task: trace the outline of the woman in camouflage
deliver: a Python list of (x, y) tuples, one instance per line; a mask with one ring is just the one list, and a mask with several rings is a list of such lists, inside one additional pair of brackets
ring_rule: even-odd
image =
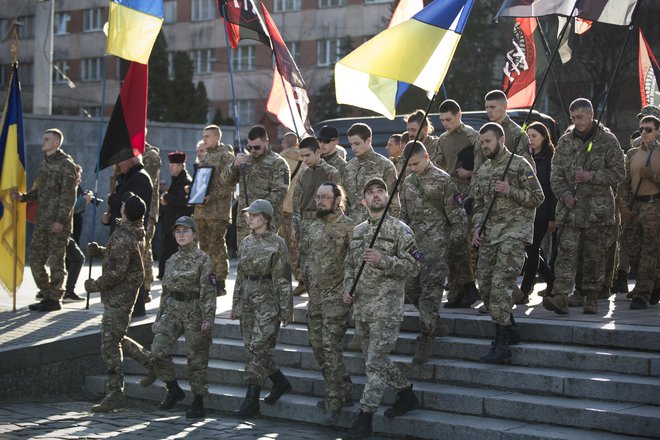
[(272, 205), (267, 200), (257, 199), (247, 208), (243, 209), (251, 234), (241, 242), (239, 248), (238, 263), (231, 319), (240, 319), (241, 331), (247, 353), (245, 376), (248, 387), (246, 397), (239, 409), (234, 411), (234, 415), (241, 417), (250, 417), (259, 413), (259, 400), (261, 385), (268, 376), (273, 383), (270, 393), (263, 398), (266, 404), (273, 404), (284, 394), (291, 390), (291, 385), (276, 365), (273, 357), (276, 340), (280, 325), (285, 326), (292, 320), (293, 308), (290, 279), (284, 277), (288, 272), (288, 251), (284, 240), (271, 230), (270, 223), (273, 213)]

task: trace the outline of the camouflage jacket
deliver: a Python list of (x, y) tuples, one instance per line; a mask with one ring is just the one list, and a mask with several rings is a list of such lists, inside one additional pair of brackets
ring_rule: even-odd
[(631, 202), (639, 185), (639, 190), (636, 195), (641, 196), (655, 195), (660, 192), (660, 141), (656, 140), (649, 165), (655, 176), (655, 180), (651, 179), (640, 179), (639, 170), (646, 165), (650, 149), (640, 142), (637, 147), (633, 147), (625, 154), (625, 179), (618, 186), (616, 197), (617, 197), (617, 206), (627, 208)]
[[(428, 135), (426, 139), (425, 139), (423, 143), (426, 148), (430, 158), (433, 163), (437, 164), (440, 146), (439, 143), (439, 137), (431, 135)], [(410, 137), (410, 141), (414, 141), (414, 137)]]
[(323, 183), (330, 181), (340, 183), (340, 176), (338, 171), (322, 159), (321, 161), (315, 168), (307, 167), (300, 170), (294, 190), (293, 199), (293, 221), (292, 226), (294, 230), (300, 232), (299, 228), (302, 220), (304, 211), (316, 212), (315, 196), (318, 189)]
[(148, 220), (150, 224), (155, 224), (158, 220), (160, 202), (159, 204), (160, 195), (159, 191), (160, 183), (160, 170), (162, 163), (160, 156), (159, 157), (160, 150), (156, 147), (146, 143), (144, 153), (142, 154), (142, 158), (144, 169), (151, 179), (153, 188), (150, 205), (149, 216)]
[(347, 164), (347, 161), (340, 157), (336, 150), (335, 152), (331, 154), (326, 156), (322, 156), (323, 160), (324, 160), (329, 164), (339, 171), (340, 175), (344, 176), (343, 175)]
[(138, 291), (144, 280), (144, 269), (142, 259), (145, 246), (145, 232), (142, 221), (127, 222), (117, 219), (115, 228), (109, 239), (106, 247), (100, 247), (103, 260), (101, 277), (92, 282), (92, 291), (100, 291), (102, 303), (110, 307), (118, 308), (127, 312), (131, 311), (137, 298)]
[[(407, 278), (416, 276), (419, 271), (419, 265), (412, 254), (417, 252), (413, 233), (409, 227), (399, 220), (387, 214), (373, 248), (381, 252), (381, 262), (377, 265), (366, 264), (356, 287), (353, 308), (353, 316), (355, 320), (372, 322), (377, 321), (399, 321), (403, 320), (404, 290), (404, 285)], [(348, 291), (352, 286), (362, 261), (362, 254), (369, 245), (372, 239), (379, 219), (370, 219), (356, 226), (353, 230), (348, 252), (344, 264), (344, 290)]]
[(202, 205), (195, 205), (194, 212), (195, 219), (210, 219), (230, 221), (231, 217), (232, 195), (233, 195), (235, 183), (228, 183), (223, 181), (222, 176), (223, 170), (234, 160), (234, 154), (231, 146), (222, 143), (207, 149), (206, 153), (198, 165), (201, 166), (209, 166), (213, 167), (213, 173), (209, 184), (208, 199), (206, 203)]
[[(552, 161), (551, 180), (552, 190), (557, 198), (556, 219), (563, 221), (568, 209), (565, 204), (565, 197), (571, 194), (575, 186), (575, 175), (584, 167), (584, 171), (590, 171), (592, 178), (590, 182), (578, 185), (576, 194), (577, 202), (574, 208), (569, 211), (567, 223), (574, 227), (590, 227), (596, 225), (612, 225), (616, 224), (614, 191), (625, 176), (623, 153), (616, 138), (608, 129), (601, 125), (595, 136), (591, 152), (587, 153), (587, 145), (573, 131), (572, 127), (560, 138)], [(588, 153), (587, 161), (585, 165), (585, 157)]]
[(242, 241), (239, 247), (237, 273), (233, 297), (232, 311), (238, 317), (245, 313), (254, 313), (258, 319), (267, 319), (278, 316), (280, 320), (291, 321), (293, 316), (293, 300), (290, 279), (287, 278), (289, 256), (287, 247), (283, 238), (270, 230), (260, 235), (252, 233)]
[(199, 294), (199, 299), (194, 299), (187, 300), (197, 303), (204, 321), (213, 324), (215, 318), (217, 293), (215, 276), (213, 272), (213, 264), (210, 257), (199, 248), (196, 242), (181, 248), (167, 260), (162, 285), (162, 296), (160, 302), (160, 308), (156, 320), (160, 319), (167, 304), (168, 299), (175, 294)]
[(328, 299), (340, 299), (342, 295), (344, 268), (344, 262), (351, 238), (355, 223), (351, 218), (339, 211), (316, 220), (307, 228), (306, 233), (303, 237), (300, 248), (300, 266), (308, 283), (318, 286), (321, 291), (321, 298), (314, 297), (312, 292), (317, 290), (310, 290), (309, 302), (318, 303)]
[(507, 115), (500, 124), (503, 128), (505, 133), (505, 144), (508, 150), (525, 158), (534, 169), (535, 165), (529, 146), (530, 143), (527, 134), (522, 129), (522, 127), (515, 122)]
[[(368, 213), (366, 209), (361, 203), (363, 196), (363, 187), (370, 179), (378, 177), (383, 179), (387, 185), (390, 193), (397, 177), (394, 165), (387, 159), (371, 149), (358, 157), (355, 157), (347, 163), (342, 179), (343, 185), (346, 191), (347, 197), (347, 214), (357, 222), (361, 222), (367, 219)], [(400, 210), (400, 205), (398, 195), (395, 195), (389, 211), (393, 216), (398, 217)]]
[[(245, 208), (255, 199), (264, 199), (269, 201), (273, 208), (273, 216), (271, 223), (273, 230), (277, 230), (282, 223), (283, 211), (283, 202), (289, 186), (290, 173), (286, 161), (279, 155), (269, 150), (266, 154), (256, 159), (250, 154), (242, 170), (238, 166), (234, 166), (233, 162), (226, 166), (222, 173), (222, 180), (225, 185), (231, 186), (239, 184), (240, 192), (238, 199), (238, 210)], [(246, 189), (241, 172), (245, 172)], [(246, 190), (248, 196), (247, 205), (245, 198)]]
[(467, 125), (461, 123), (459, 127), (452, 132), (445, 132), (441, 134), (438, 140), (439, 145), (437, 159), (434, 163), (437, 167), (447, 172), (452, 178), (458, 189), (463, 196), (467, 197), (469, 192), (470, 184), (471, 179), (460, 179), (457, 173), (458, 168), (463, 168), (468, 169), (469, 165), (462, 162), (459, 155), (466, 148), (471, 147), (473, 155), (472, 171), (476, 174), (480, 166), (486, 159), (480, 146), (479, 136), (478, 131)]
[(409, 226), (414, 231), (416, 241), (424, 253), (427, 248), (449, 245), (450, 240), (464, 240), (467, 229), (467, 216), (464, 209), (457, 201), (458, 191), (450, 176), (444, 171), (429, 163), (428, 167), (419, 174), (413, 173), (407, 177), (403, 184), (403, 188), (400, 194), (401, 202), (401, 220)]
[(37, 201), (37, 208), (35, 228), (50, 229), (55, 222), (63, 225), (65, 231), (71, 232), (73, 228), (73, 211), (76, 200), (76, 186), (75, 164), (70, 156), (59, 148), (53, 155), (46, 156), (39, 170), (31, 190), (23, 196), (22, 201)]
[(522, 156), (514, 155), (506, 177), (510, 185), (510, 191), (508, 195), (498, 194), (493, 208), (484, 229), (482, 225), (487, 210), (495, 194), (495, 182), (501, 179), (507, 163), (512, 153), (505, 147), (501, 147), (500, 151), (494, 159), (487, 160), (480, 168), (473, 182), (474, 196), (474, 206), (473, 223), (483, 231), (483, 244), (490, 244), (499, 243), (509, 239), (516, 239), (528, 243), (532, 243), (533, 233), (533, 225), (536, 207), (540, 206), (544, 199), (544, 195), (540, 184), (530, 164)]

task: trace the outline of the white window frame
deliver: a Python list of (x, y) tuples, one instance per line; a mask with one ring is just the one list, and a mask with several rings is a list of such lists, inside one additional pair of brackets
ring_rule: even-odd
[(177, 19), (177, 0), (164, 0), (163, 5), (163, 11), (164, 23), (167, 24), (176, 23)]
[(14, 23), (18, 22), (22, 23), (22, 26), (16, 26), (17, 33), (20, 40), (30, 39), (34, 38), (34, 14), (29, 16), (22, 16), (17, 18)]
[(54, 35), (64, 35), (69, 34), (69, 27), (71, 19), (71, 14), (68, 12), (58, 12), (54, 14)]
[(320, 9), (333, 8), (338, 7), (342, 7), (346, 5), (346, 0), (319, 0), (318, 7)]
[(213, 49), (200, 49), (191, 51), (190, 55), (193, 63), (193, 70), (194, 74), (207, 74), (212, 73), (213, 69), (213, 64), (216, 60), (213, 56)]
[[(334, 64), (341, 59), (341, 39), (337, 38), (333, 39), (325, 39), (317, 40), (317, 66), (329, 66)], [(334, 56), (331, 54), (334, 48)]]
[(83, 10), (83, 32), (96, 32), (102, 30), (103, 22), (103, 8), (92, 8)]
[[(236, 102), (236, 106), (238, 113), (238, 119), (240, 123), (246, 125), (250, 125), (255, 123), (255, 111), (254, 100), (248, 99), (237, 99)], [(232, 102), (229, 102), (230, 114), (232, 118), (236, 119), (236, 115), (234, 112), (234, 107)]]
[(244, 45), (242, 46), (238, 46), (234, 51), (232, 55), (232, 67), (234, 71), (251, 71), (255, 70), (256, 60), (256, 45)]
[(101, 80), (102, 74), (102, 58), (85, 58), (81, 60), (81, 81), (97, 81)]
[(301, 0), (274, 0), (273, 9), (275, 13), (295, 11), (301, 11)]
[(217, 18), (216, 4), (215, 0), (192, 0), (191, 5), (191, 21), (195, 22), (198, 21), (204, 21), (213, 20)]
[[(69, 77), (70, 67), (68, 61), (65, 60), (61, 61), (57, 61), (53, 63), (53, 84), (68, 84), (68, 81), (66, 77)], [(66, 76), (60, 75), (60, 71)], [(59, 72), (55, 67), (56, 65), (59, 69)]]

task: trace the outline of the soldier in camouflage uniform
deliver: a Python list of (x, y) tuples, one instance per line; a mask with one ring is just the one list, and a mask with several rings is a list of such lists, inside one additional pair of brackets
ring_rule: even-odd
[(421, 142), (408, 142), (403, 153), (410, 156), (408, 166), (412, 172), (405, 180), (400, 194), (401, 204), (401, 220), (413, 230), (422, 257), (420, 274), (408, 280), (405, 291), (407, 299), (419, 309), (421, 333), (418, 337), (418, 345), (413, 358), (413, 363), (420, 364), (426, 362), (431, 353), (433, 337), (449, 335), (449, 329), (438, 314), (442, 298), (444, 281), (447, 275), (449, 251), (465, 241), (465, 232), (467, 228), (467, 215), (457, 199), (458, 191), (450, 176), (432, 164), (427, 151)]
[[(64, 295), (63, 284), (66, 273), (65, 266), (65, 253), (68, 239), (73, 227), (73, 211), (76, 199), (76, 178), (75, 165), (71, 157), (60, 149), (63, 142), (63, 133), (57, 129), (47, 129), (42, 136), (42, 150), (45, 154), (45, 158), (30, 191), (24, 194), (14, 193), (13, 197), (21, 202), (37, 201), (36, 219), (29, 250), (30, 265), (35, 282), (44, 298), (41, 302), (29, 306), (30, 310), (47, 312), (61, 309), (60, 301)], [(50, 268), (50, 276), (46, 270), (46, 263)]]
[(186, 414), (186, 418), (198, 418), (205, 417), (203, 398), (207, 393), (207, 368), (216, 308), (216, 299), (218, 286), (211, 257), (198, 248), (196, 235), (197, 227), (192, 218), (184, 216), (176, 220), (173, 231), (180, 250), (168, 259), (162, 283), (163, 292), (160, 303), (160, 307), (153, 326), (154, 336), (151, 351), (157, 376), (166, 383), (168, 392), (165, 399), (160, 405), (159, 409), (168, 410), (186, 396), (178, 384), (171, 355), (174, 346), (181, 335), (185, 337), (187, 349), (188, 367), (188, 376), (194, 398)]
[(636, 283), (632, 293), (631, 309), (646, 309), (648, 303), (657, 304), (660, 297), (660, 143), (657, 139), (660, 123), (660, 119), (653, 116), (644, 116), (640, 122), (641, 142), (640, 146), (632, 148), (626, 154), (625, 161), (626, 177), (618, 187), (617, 202), (621, 214), (632, 226), (630, 233), (626, 237), (626, 248), (632, 251), (628, 253), (636, 278)]
[(329, 164), (338, 170), (341, 176), (343, 174), (347, 163), (348, 162), (338, 154), (338, 149), (339, 133), (336, 127), (326, 125), (321, 128), (319, 132), (318, 139), (322, 154), (322, 158)]
[[(480, 140), (482, 149), (488, 160), (481, 166), (473, 183), (475, 201), (474, 208), (474, 226), (473, 245), (479, 247), (479, 257), (477, 265), (477, 276), (481, 297), (488, 308), (496, 329), (496, 339), (489, 352), (480, 359), (485, 362), (501, 363), (511, 360), (510, 343), (516, 343), (519, 339), (512, 312), (512, 296), (516, 280), (521, 271), (525, 256), (525, 245), (532, 243), (532, 234), (535, 210), (544, 200), (544, 194), (532, 167), (522, 156), (516, 155), (511, 159), (511, 152), (505, 147), (505, 135), (501, 125), (494, 123), (487, 123), (480, 130)], [(486, 212), (494, 197), (496, 197), (490, 216), (486, 219)], [(511, 160), (505, 180), (500, 180), (509, 161)]]
[(503, 128), (506, 140), (506, 146), (509, 151), (522, 156), (534, 167), (534, 161), (530, 150), (528, 137), (522, 128), (507, 115), (508, 101), (505, 93), (499, 90), (492, 90), (485, 95), (485, 110), (490, 121), (497, 123)]
[[(242, 210), (248, 207), (251, 202), (257, 199), (264, 199), (269, 201), (273, 208), (272, 227), (276, 232), (282, 224), (283, 202), (289, 186), (290, 172), (286, 161), (276, 153), (272, 152), (269, 143), (269, 139), (264, 126), (253, 126), (248, 133), (248, 144), (246, 148), (250, 154), (239, 153), (233, 161), (222, 171), (222, 180), (224, 185), (232, 188), (239, 183), (238, 208)], [(237, 241), (239, 245), (250, 233), (250, 229), (242, 216), (237, 217)]]
[(400, 134), (394, 134), (389, 137), (386, 149), (389, 155), (390, 160), (394, 165), (398, 176), (401, 172), (405, 161), (405, 157), (403, 154), (403, 149), (406, 145), (401, 141), (402, 135)]
[[(559, 240), (555, 265), (555, 281), (552, 296), (544, 296), (543, 307), (559, 314), (567, 314), (569, 305), (584, 305), (584, 314), (597, 314), (597, 300), (604, 284), (605, 258), (614, 236), (616, 225), (614, 190), (625, 176), (623, 153), (615, 136), (604, 126), (595, 126), (592, 103), (582, 97), (572, 102), (569, 109), (573, 124), (559, 140), (552, 162), (551, 181), (552, 189), (557, 198), (556, 218), (563, 222), (563, 230)], [(573, 289), (577, 271), (581, 272), (581, 294), (586, 295), (586, 304), (580, 295), (568, 298)]]
[(198, 241), (201, 250), (205, 252), (211, 257), (217, 278), (219, 293), (223, 293), (225, 289), (225, 281), (228, 275), (229, 264), (225, 237), (228, 224), (231, 220), (232, 195), (234, 190), (234, 185), (223, 182), (221, 176), (224, 169), (231, 163), (234, 158), (233, 147), (220, 142), (222, 135), (220, 128), (214, 124), (203, 128), (203, 139), (206, 153), (199, 162), (199, 166), (213, 166), (213, 174), (210, 182), (210, 186), (204, 204), (200, 205), (195, 205), (194, 216), (198, 229)]
[(305, 262), (303, 267), (304, 275), (309, 294), (308, 309), (308, 334), (311, 345), (324, 378), (326, 394), (325, 401), (320, 402), (326, 410), (327, 422), (336, 425), (342, 405), (352, 404), (352, 384), (344, 364), (341, 344), (347, 329), (350, 307), (342, 301), (343, 273), (343, 264), (350, 243), (352, 231), (355, 225), (354, 221), (343, 214), (344, 190), (334, 182), (325, 182), (318, 189), (315, 196), (317, 219), (309, 225), (302, 240), (301, 251), (301, 260)]
[(146, 205), (139, 196), (127, 193), (121, 208), (122, 218), (116, 220), (116, 226), (105, 248), (94, 242), (88, 245), (88, 255), (99, 256), (103, 259), (102, 276), (95, 280), (87, 279), (84, 286), (87, 292), (100, 291), (104, 310), (101, 326), (101, 355), (108, 371), (107, 393), (101, 403), (93, 406), (92, 412), (107, 412), (122, 406), (125, 402), (123, 374), (123, 351), (132, 356), (137, 352), (140, 363), (149, 363), (148, 356), (141, 350), (141, 346), (126, 336), (134, 305), (137, 299), (138, 291), (144, 280), (143, 254), (145, 245), (144, 240), (145, 236), (143, 220), (146, 210)]
[(153, 254), (151, 245), (159, 215), (159, 201), (160, 195), (159, 191), (160, 171), (162, 163), (160, 156), (159, 157), (160, 150), (155, 146), (145, 143), (145, 149), (142, 155), (142, 159), (145, 171), (149, 174), (153, 188), (148, 221), (145, 231), (145, 249), (144, 256), (145, 279), (143, 287), (145, 303), (151, 301), (150, 291), (153, 281)]
[[(366, 383), (360, 402), (360, 412), (344, 439), (361, 439), (372, 435), (372, 419), (382, 399), (386, 384), (397, 390), (397, 397), (394, 406), (385, 410), (385, 416), (391, 418), (405, 414), (418, 406), (418, 400), (412, 389), (412, 385), (389, 357), (398, 337), (400, 324), (403, 319), (404, 287), (406, 278), (417, 275), (419, 266), (415, 256), (419, 256), (413, 233), (402, 221), (384, 213), (388, 198), (387, 184), (380, 178), (371, 178), (363, 187), (364, 200), (369, 212), (369, 219), (353, 229), (349, 250), (344, 263), (344, 301), (348, 304), (353, 304), (353, 316), (358, 334), (361, 340), (366, 368)], [(386, 215), (378, 236), (373, 247), (369, 247), (381, 215)], [(357, 273), (364, 260), (365, 266), (354, 292), (351, 291)]]
[[(426, 111), (419, 109), (404, 117), (410, 141), (414, 141), (419, 131), (419, 136), (417, 140), (423, 143), (429, 154), (431, 161), (435, 164), (437, 164), (439, 150), (438, 137), (431, 134), (435, 130), (429, 118), (425, 117)], [(407, 144), (407, 140), (403, 142)]]
[[(436, 166), (447, 172), (455, 183), (466, 210), (471, 213), (473, 199), (470, 194), (470, 184), (473, 176), (486, 159), (480, 147), (478, 132), (461, 121), (462, 114), (460, 106), (456, 101), (449, 99), (440, 104), (438, 111), (441, 122), (446, 131), (439, 136), (438, 143), (438, 151)], [(455, 242), (456, 247), (451, 250), (452, 257), (449, 263), (448, 289), (446, 308), (469, 308), (478, 298), (478, 291), (475, 285), (475, 276), (474, 272), (476, 259), (472, 253), (474, 249), (470, 246), (471, 234), (468, 226), (463, 242)], [(471, 215), (468, 215), (468, 225), (471, 224)]]
[(272, 404), (278, 401), (281, 396), (293, 389), (274, 361), (274, 349), (280, 325), (285, 326), (293, 319), (293, 305), (290, 280), (285, 277), (289, 259), (288, 252), (284, 240), (274, 232), (270, 223), (274, 213), (273, 207), (267, 200), (257, 199), (248, 207), (241, 211), (247, 216), (245, 220), (252, 233), (239, 245), (237, 273), (231, 315), (231, 319), (240, 319), (241, 332), (247, 353), (245, 372), (245, 380), (248, 385), (247, 395), (239, 408), (233, 414), (242, 417), (250, 417), (259, 413), (259, 397), (262, 384), (267, 376), (273, 383), (270, 393), (263, 398), (265, 403)]

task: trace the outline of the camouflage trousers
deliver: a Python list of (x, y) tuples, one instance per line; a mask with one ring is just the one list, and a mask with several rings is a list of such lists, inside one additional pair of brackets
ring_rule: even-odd
[(274, 360), (274, 350), (280, 325), (279, 315), (266, 318), (260, 317), (256, 311), (243, 309), (240, 319), (240, 327), (243, 340), (247, 355), (245, 373), (245, 380), (247, 384), (252, 384), (261, 385), (268, 376), (279, 369)]
[(308, 335), (311, 346), (324, 378), (326, 408), (333, 410), (339, 410), (346, 399), (352, 396), (352, 383), (345, 366), (343, 359), (342, 342), (348, 326), (350, 307), (340, 299), (334, 299), (321, 302), (308, 302)]
[(200, 249), (208, 254), (213, 262), (213, 266), (216, 276), (219, 281), (223, 281), (227, 279), (229, 265), (226, 242), (225, 238), (228, 224), (227, 221), (220, 219), (209, 219), (203, 218), (201, 219), (196, 219), (198, 230), (197, 232)]
[(405, 294), (409, 302), (413, 304), (419, 311), (421, 334), (428, 336), (432, 335), (434, 329), (443, 321), (439, 315), (439, 307), (442, 300), (444, 281), (448, 273), (446, 248), (439, 246), (439, 252), (432, 254), (428, 252), (422, 253), (423, 259), (420, 274), (413, 278), (407, 278), (405, 288)]
[(590, 292), (600, 292), (605, 282), (605, 268), (607, 253), (613, 243), (616, 226), (595, 226), (587, 228), (576, 228), (566, 224), (559, 240), (555, 265), (555, 281), (553, 291), (556, 294), (568, 296), (573, 292), (577, 271), (581, 273), (581, 290), (583, 294)]
[(360, 402), (360, 409), (365, 412), (375, 413), (382, 400), (386, 384), (398, 391), (411, 385), (404, 375), (389, 357), (390, 353), (395, 345), (399, 334), (400, 322), (396, 321), (378, 321), (374, 322), (356, 321), (356, 332), (360, 338), (362, 351), (365, 358), (366, 376), (366, 382)]
[(153, 262), (152, 241), (155, 231), (155, 220), (150, 218), (145, 232), (145, 250), (143, 254), (144, 278), (143, 286), (147, 291), (151, 290), (151, 287), (153, 283)]
[(479, 292), (482, 300), (488, 307), (493, 323), (507, 326), (511, 325), (510, 318), (512, 307), (512, 291), (517, 288), (516, 280), (524, 264), (525, 252), (525, 243), (520, 240), (509, 239), (495, 244), (482, 244), (479, 248), (477, 268), (477, 278), (479, 285)]
[(660, 201), (655, 201), (651, 203), (637, 203), (635, 207), (636, 216), (634, 233), (628, 236), (627, 248), (632, 251), (629, 255), (631, 264), (636, 276), (636, 282), (634, 290), (635, 296), (639, 297), (648, 302), (651, 292), (660, 287)]
[(612, 285), (614, 279), (614, 275), (618, 264), (617, 258), (620, 238), (620, 229), (618, 225), (613, 228), (613, 233), (614, 235), (610, 245), (606, 252), (604, 271), (604, 278), (603, 287), (610, 288)]
[(107, 392), (109, 393), (114, 391), (123, 392), (123, 364), (122, 341), (126, 336), (130, 319), (130, 313), (124, 310), (117, 308), (105, 306), (101, 324), (101, 356), (106, 366), (109, 378), (107, 386)]
[[(64, 279), (66, 274), (65, 263), (65, 254), (69, 236), (69, 232), (65, 231), (54, 233), (47, 229), (39, 228), (35, 228), (33, 232), (29, 249), (29, 263), (36, 285), (46, 298), (59, 301), (64, 294), (63, 289)], [(47, 263), (50, 270), (50, 276), (46, 270)]]
[(303, 278), (302, 272), (300, 266), (298, 265), (299, 255), (299, 250), (298, 243), (293, 241), (291, 238), (292, 226), (292, 213), (283, 213), (283, 222), (278, 232), (278, 233), (285, 241), (289, 252), (290, 262), (290, 266), (296, 279), (300, 282)]
[(168, 298), (165, 307), (161, 305), (163, 309), (160, 318), (155, 324), (156, 330), (151, 349), (151, 353), (154, 363), (154, 367), (158, 377), (163, 381), (168, 382), (176, 379), (175, 370), (171, 355), (174, 346), (179, 336), (184, 335), (187, 349), (187, 355), (188, 377), (194, 394), (204, 396), (207, 392), (207, 371), (210, 345), (212, 336), (201, 331), (201, 326), (204, 321), (198, 300), (184, 301), (177, 301), (172, 298)]
[(474, 248), (471, 245), (471, 233), (466, 231), (465, 241), (461, 242), (463, 246), (452, 246), (450, 254), (448, 272), (448, 289), (447, 300), (452, 301), (463, 292), (464, 294), (465, 285), (475, 282), (475, 275), (474, 271), (475, 265), (475, 255), (473, 255)]

